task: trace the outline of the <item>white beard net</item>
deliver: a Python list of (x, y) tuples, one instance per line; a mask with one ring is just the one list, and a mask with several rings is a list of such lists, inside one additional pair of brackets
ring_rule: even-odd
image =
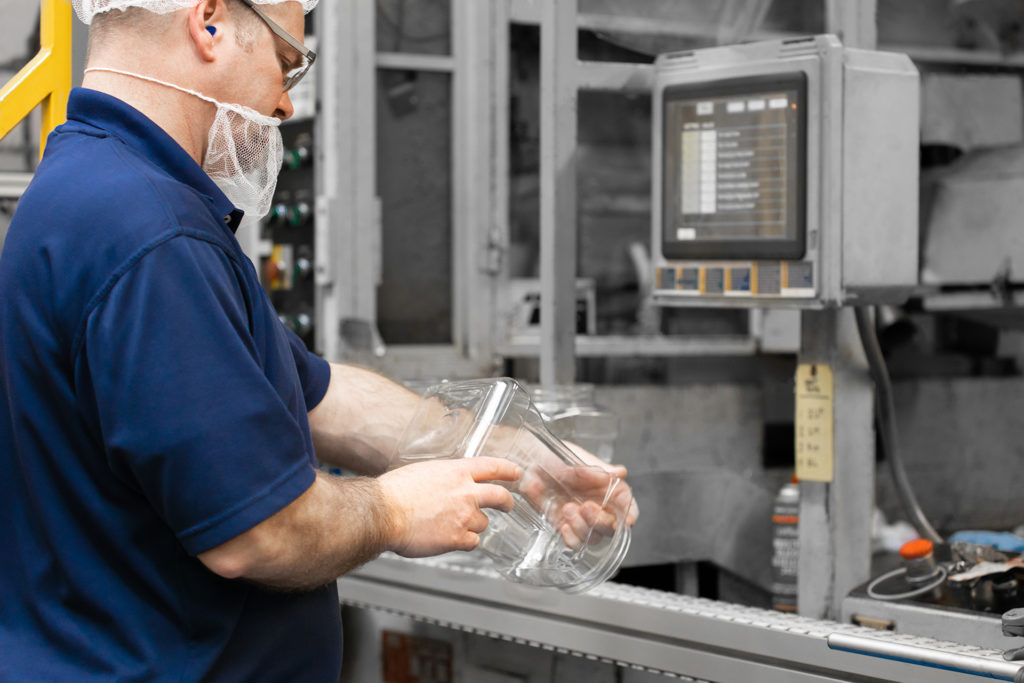
[[(71, 0), (74, 10), (81, 21), (86, 24), (90, 24), (95, 16), (101, 13), (117, 10), (123, 11), (133, 7), (139, 7), (158, 14), (165, 14), (195, 6), (199, 0)], [(271, 5), (291, 1), (298, 2), (303, 6), (304, 12), (308, 13), (318, 4), (319, 0), (251, 0), (255, 4)]]
[(203, 168), (234, 204), (248, 215), (260, 218), (269, 213), (276, 187), (277, 179), (283, 163), (283, 143), (278, 120), (261, 116), (250, 110), (230, 105), (218, 104), (216, 117), (209, 133), (208, 146)]

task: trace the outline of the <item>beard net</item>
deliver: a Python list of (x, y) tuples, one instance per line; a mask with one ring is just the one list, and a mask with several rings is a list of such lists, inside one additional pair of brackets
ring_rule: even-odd
[(220, 104), (209, 134), (208, 146), (203, 168), (236, 206), (251, 215), (261, 217), (269, 212), (283, 160), (283, 143), (278, 120), (271, 117), (264, 117), (251, 110)]
[[(90, 24), (95, 16), (102, 13), (117, 10), (123, 11), (130, 8), (139, 7), (160, 15), (195, 6), (199, 0), (71, 0), (74, 10), (81, 21), (86, 24)], [(271, 5), (291, 1), (299, 2), (303, 6), (304, 12), (308, 13), (318, 4), (319, 0), (252, 0), (253, 4)]]

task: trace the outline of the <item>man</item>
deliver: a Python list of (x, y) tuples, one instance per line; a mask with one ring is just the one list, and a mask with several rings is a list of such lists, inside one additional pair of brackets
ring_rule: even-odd
[[(0, 582), (0, 680), (238, 680), (337, 681), (342, 638), (334, 579), (387, 549), (414, 558), (475, 547), (488, 523), (483, 508), (511, 509), (513, 498), (497, 481), (516, 481), (522, 472), (508, 461), (488, 458), (420, 463), (388, 471), (390, 455), (419, 397), (369, 371), (328, 363), (307, 353), (299, 340), (281, 326), (233, 233), (244, 209), (265, 213), (280, 155), (275, 126), (294, 112), (286, 89), (305, 73), (314, 56), (303, 47), (304, 15), (317, 0), (74, 0), (79, 16), (92, 23), (86, 79), (69, 99), (68, 122), (52, 135), (34, 181), (20, 202), (0, 258), (0, 517), (6, 546)], [(317, 470), (318, 461), (334, 464), (371, 477), (330, 477)]]

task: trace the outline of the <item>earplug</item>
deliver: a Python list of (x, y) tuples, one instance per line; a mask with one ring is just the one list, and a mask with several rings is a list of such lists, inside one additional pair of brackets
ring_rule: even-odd
[(216, 35), (216, 28), (213, 26), (205, 26), (206, 30), (210, 33), (211, 37)]

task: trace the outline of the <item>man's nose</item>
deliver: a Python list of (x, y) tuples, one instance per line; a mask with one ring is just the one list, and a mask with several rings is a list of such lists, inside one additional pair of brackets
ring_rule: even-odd
[(273, 115), (283, 121), (290, 119), (294, 114), (294, 107), (290, 99), (288, 92), (282, 92), (282, 96)]

